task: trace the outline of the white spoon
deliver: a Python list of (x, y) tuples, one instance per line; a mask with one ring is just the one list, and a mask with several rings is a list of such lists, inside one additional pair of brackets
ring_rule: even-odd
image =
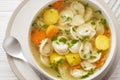
[[(21, 48), (21, 47), (18, 40), (15, 38), (11, 36), (7, 37), (3, 42), (3, 47), (7, 54), (12, 57), (18, 59), (22, 60), (31, 66), (31, 67), (36, 73), (40, 78), (40, 80), (46, 80), (46, 78), (45, 77), (41, 77), (42, 76), (39, 71), (32, 65), (29, 63), (23, 55)], [(40, 75), (41, 75), (41, 76), (40, 76)]]

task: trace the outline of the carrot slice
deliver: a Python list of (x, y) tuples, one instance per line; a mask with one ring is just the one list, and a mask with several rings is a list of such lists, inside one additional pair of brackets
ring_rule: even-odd
[(111, 33), (110, 29), (109, 29), (105, 31), (104, 34), (105, 35), (108, 37), (112, 36), (111, 35)]
[(72, 70), (76, 69), (80, 69), (82, 67), (79, 65), (75, 65), (77, 66), (72, 66), (71, 68)]
[(104, 65), (105, 62), (107, 58), (105, 54), (103, 52), (101, 59), (97, 62), (95, 63), (97, 68), (98, 68)]
[(52, 5), (54, 9), (61, 10), (64, 8), (65, 4), (64, 0), (61, 0), (56, 2)]
[(43, 39), (44, 40), (46, 38), (46, 34), (45, 31), (37, 29), (35, 29), (31, 34), (31, 40), (35, 45), (39, 45)]

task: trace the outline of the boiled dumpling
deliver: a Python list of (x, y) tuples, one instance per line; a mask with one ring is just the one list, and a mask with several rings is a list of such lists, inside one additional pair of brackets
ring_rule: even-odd
[(65, 25), (71, 22), (74, 16), (74, 12), (70, 9), (72, 8), (66, 8), (60, 13), (60, 17), (59, 24), (61, 25)]
[(51, 40), (47, 38), (45, 39), (41, 42), (41, 43), (39, 47), (39, 52), (40, 50), (41, 55), (48, 56), (52, 53), (53, 49), (52, 47)]
[(85, 24), (84, 18), (80, 15), (75, 15), (73, 18), (72, 23), (71, 21), (70, 25), (75, 26), (79, 26), (83, 24), (84, 22)]
[(104, 25), (99, 23), (99, 21), (96, 22), (96, 28), (95, 26), (96, 33), (97, 35), (101, 35), (104, 34)]
[(81, 69), (73, 69), (75, 70), (71, 70), (71, 72), (70, 72), (73, 77), (80, 78), (88, 74), (88, 72)]
[(96, 65), (88, 62), (87, 61), (83, 61), (82, 63), (81, 61), (81, 65), (83, 69), (88, 71), (96, 68)]
[(87, 21), (88, 21), (92, 18), (93, 14), (93, 10), (92, 9), (88, 7), (85, 12), (84, 20)]
[(76, 10), (77, 13), (83, 17), (85, 12), (85, 9), (84, 5), (79, 2), (75, 1), (71, 3), (71, 9), (72, 7), (75, 11)]
[(94, 63), (100, 60), (102, 53), (101, 52), (97, 52), (95, 49), (92, 53), (91, 51), (91, 56), (89, 60), (88, 58), (88, 62), (93, 63)]
[(72, 38), (78, 40), (79, 39), (75, 28), (74, 27), (70, 27), (70, 33)]
[(79, 40), (72, 40), (70, 43), (71, 46), (70, 46), (69, 50), (73, 53), (79, 53), (79, 50), (81, 43)]
[(68, 53), (70, 51), (68, 49), (69, 47), (67, 43), (67, 38), (63, 36), (59, 36), (58, 40), (52, 42), (52, 45), (55, 51), (60, 55), (64, 55)]
[(92, 46), (90, 42), (85, 42), (87, 43), (82, 43), (80, 48), (79, 51), (80, 57), (83, 59), (89, 59), (91, 55), (90, 51), (92, 51)]
[(78, 34), (80, 39), (82, 39), (87, 36), (89, 36), (90, 39), (94, 37), (96, 33), (95, 29), (94, 29), (92, 24), (91, 23), (90, 21), (89, 23), (87, 23), (78, 27), (77, 30), (77, 34)]
[(45, 66), (50, 67), (50, 62), (48, 56), (40, 55), (40, 60)]

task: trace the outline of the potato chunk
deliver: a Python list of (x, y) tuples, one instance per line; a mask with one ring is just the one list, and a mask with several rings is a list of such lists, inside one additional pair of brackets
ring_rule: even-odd
[(59, 15), (57, 10), (53, 9), (49, 9), (48, 11), (47, 9), (43, 15), (44, 22), (48, 25), (51, 25), (57, 23), (58, 19), (59, 19)]
[(99, 35), (99, 37), (98, 35), (95, 41), (95, 45), (97, 49), (102, 50), (106, 50), (110, 48), (110, 40), (107, 36), (103, 35)]
[(50, 63), (56, 63), (56, 64), (61, 60), (65, 60), (65, 57), (57, 54), (58, 53), (54, 53), (50, 55)]
[(72, 66), (79, 65), (81, 60), (79, 54), (76, 54), (70, 53), (65, 56), (67, 61), (71, 67)]

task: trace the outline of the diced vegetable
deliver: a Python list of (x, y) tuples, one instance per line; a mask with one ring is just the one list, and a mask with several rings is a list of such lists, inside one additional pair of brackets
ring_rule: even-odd
[(95, 45), (97, 49), (102, 50), (108, 50), (106, 49), (110, 48), (110, 40), (107, 36), (103, 35), (99, 35), (99, 37), (98, 35), (95, 41)]
[(109, 37), (111, 36), (111, 32), (110, 29), (106, 30), (105, 29), (104, 36), (105, 34), (108, 38)]
[(56, 2), (51, 6), (55, 9), (60, 10), (62, 10), (64, 8), (65, 4), (64, 0), (61, 0)]
[(58, 53), (54, 53), (50, 55), (50, 62), (53, 63), (57, 63), (55, 64), (60, 63), (60, 64), (63, 63), (63, 60), (65, 60), (65, 57), (57, 54)]
[(37, 29), (35, 29), (31, 34), (31, 40), (35, 45), (39, 45), (43, 39), (44, 40), (46, 38), (46, 34), (45, 31)]
[(67, 61), (68, 62), (70, 66), (74, 66), (79, 65), (81, 60), (79, 54), (76, 54), (70, 53), (65, 56)]
[(107, 56), (103, 53), (100, 60), (99, 61), (94, 64), (96, 64), (96, 68), (102, 67), (104, 64), (107, 58)]
[(72, 70), (76, 69), (80, 69), (81, 67), (80, 63), (79, 65), (73, 66), (71, 68)]
[(59, 15), (57, 10), (53, 9), (48, 9), (50, 10), (46, 10), (43, 15), (44, 22), (48, 25), (51, 25), (57, 23), (58, 19), (59, 19)]
[(50, 25), (47, 29), (46, 33), (49, 38), (50, 38), (56, 35), (59, 31), (59, 29), (54, 25)]

